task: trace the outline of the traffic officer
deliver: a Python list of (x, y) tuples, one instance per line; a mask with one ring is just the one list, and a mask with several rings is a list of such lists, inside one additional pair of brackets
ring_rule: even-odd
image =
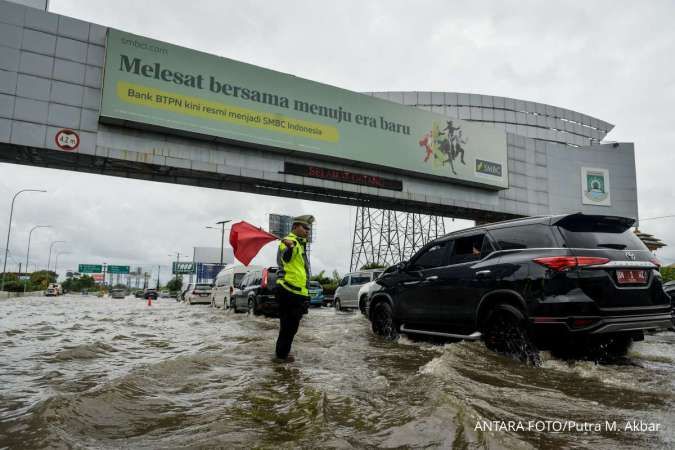
[(279, 307), (280, 327), (276, 347), (276, 356), (281, 359), (293, 361), (293, 357), (288, 357), (294, 337), (297, 332), (302, 315), (306, 312), (306, 305), (309, 301), (310, 264), (305, 249), (314, 217), (310, 215), (294, 217), (291, 231), (279, 244), (277, 256), (277, 264), (280, 269), (277, 278), (276, 295)]

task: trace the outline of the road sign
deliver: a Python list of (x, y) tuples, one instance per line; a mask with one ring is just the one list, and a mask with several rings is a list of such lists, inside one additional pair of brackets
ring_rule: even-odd
[(69, 129), (62, 129), (56, 133), (55, 138), (55, 142), (58, 147), (62, 150), (67, 151), (73, 151), (77, 149), (80, 142), (80, 138), (78, 134), (74, 131)]
[(191, 274), (195, 272), (195, 266), (193, 262), (173, 262), (172, 273), (175, 274)]
[(102, 265), (84, 264), (79, 264), (78, 268), (78, 272), (83, 273), (101, 273), (102, 271)]
[(113, 274), (129, 274), (130, 270), (130, 266), (124, 266), (108, 265), (107, 268), (107, 272)]

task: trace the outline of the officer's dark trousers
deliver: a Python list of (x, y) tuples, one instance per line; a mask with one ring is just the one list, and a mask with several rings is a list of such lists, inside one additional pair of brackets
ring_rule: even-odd
[(278, 358), (284, 359), (289, 355), (294, 337), (297, 332), (304, 310), (305, 297), (297, 294), (292, 293), (280, 286), (276, 287), (276, 296), (279, 307), (280, 327), (279, 334), (276, 345), (276, 354)]

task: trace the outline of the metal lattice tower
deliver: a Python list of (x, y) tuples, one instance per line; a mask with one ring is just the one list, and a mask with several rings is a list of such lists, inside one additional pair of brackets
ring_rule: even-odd
[(445, 225), (443, 217), (401, 212), (363, 207), (358, 207), (355, 219), (350, 271), (354, 271), (367, 264), (376, 263), (387, 266), (409, 259), (417, 250), (430, 241), (445, 234)]

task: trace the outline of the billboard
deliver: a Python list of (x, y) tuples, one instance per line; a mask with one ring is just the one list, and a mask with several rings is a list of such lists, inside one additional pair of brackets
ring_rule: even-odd
[(198, 263), (196, 267), (197, 278), (197, 282), (210, 281), (215, 280), (218, 274), (227, 264), (219, 265), (221, 264), (216, 264)]
[[(269, 214), (269, 227), (268, 229), (270, 233), (281, 238), (289, 234), (291, 230), (292, 226), (293, 216), (285, 215), (273, 214)], [(315, 230), (316, 224), (313, 224), (308, 235), (307, 240), (309, 243), (313, 243), (313, 237)]]
[(499, 189), (508, 188), (506, 133), (493, 127), (467, 122), (255, 66), (177, 46), (113, 29), (108, 29), (105, 68), (100, 120), (115, 123), (136, 123), (256, 145), (261, 148), (290, 150), (312, 156), (349, 161), (439, 177), (450, 180)]
[(194, 273), (195, 269), (195, 264), (192, 262), (172, 262), (172, 274), (190, 274)]
[[(192, 261), (196, 263), (204, 263), (219, 264), (221, 259), (220, 254), (220, 247), (193, 247), (193, 257)], [(232, 248), (226, 247), (223, 250), (223, 263), (228, 264), (233, 263), (234, 259)]]

